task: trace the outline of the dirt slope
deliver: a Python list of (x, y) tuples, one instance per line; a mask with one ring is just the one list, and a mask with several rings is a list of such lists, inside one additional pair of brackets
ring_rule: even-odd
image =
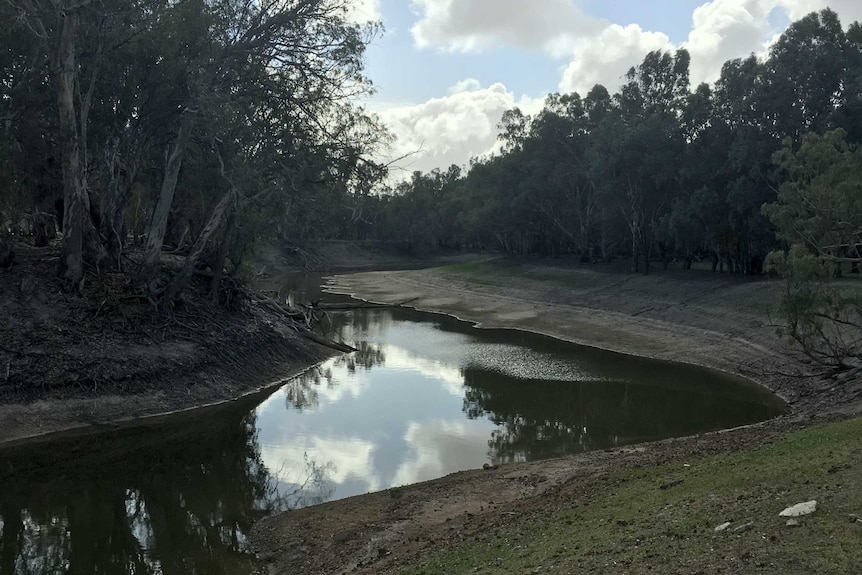
[(97, 430), (103, 426), (130, 423), (137, 418), (189, 409), (233, 399), (300, 372), (333, 353), (298, 336), (276, 316), (252, 305), (230, 312), (210, 304), (206, 296), (192, 294), (166, 313), (156, 313), (151, 303), (129, 286), (128, 278), (118, 275), (89, 280), (81, 295), (63, 291), (56, 273), (59, 252), (53, 248), (20, 248), (13, 269), (0, 272), (0, 444), (43, 437), (54, 432)]

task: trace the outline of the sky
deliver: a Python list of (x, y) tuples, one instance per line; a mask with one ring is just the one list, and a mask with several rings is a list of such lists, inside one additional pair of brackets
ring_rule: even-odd
[(530, 115), (538, 112), (547, 94), (577, 92), (584, 95), (598, 82), (615, 93), (628, 69), (640, 63), (648, 51), (685, 48), (691, 53), (691, 85), (717, 80), (724, 61), (753, 54), (766, 55), (769, 47), (793, 20), (828, 7), (836, 11), (845, 27), (862, 18), (862, 0), (356, 0), (355, 19), (381, 21), (386, 31), (368, 47), (366, 72), (377, 90), (365, 106), (379, 116), (396, 138), (383, 162), (409, 153), (409, 157), (392, 164), (392, 178), (407, 177), (414, 170), (446, 169), (453, 164), (466, 167), (472, 157), (483, 156), (496, 150), (497, 125), (504, 111), (517, 106)]

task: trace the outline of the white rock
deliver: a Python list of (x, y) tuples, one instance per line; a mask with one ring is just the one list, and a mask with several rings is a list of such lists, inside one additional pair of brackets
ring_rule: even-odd
[(783, 510), (779, 515), (782, 517), (797, 517), (810, 514), (816, 511), (817, 501), (813, 500), (811, 501), (805, 502), (794, 505)]
[(726, 530), (731, 524), (731, 522), (726, 522), (722, 524), (715, 527), (714, 531), (716, 532), (720, 532)]

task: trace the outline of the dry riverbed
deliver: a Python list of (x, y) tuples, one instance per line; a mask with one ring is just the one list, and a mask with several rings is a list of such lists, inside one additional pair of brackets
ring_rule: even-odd
[[(418, 271), (374, 272), (334, 277), (334, 289), (373, 301), (390, 304), (410, 300), (417, 309), (451, 314), (486, 327), (511, 327), (543, 333), (570, 341), (653, 358), (689, 362), (744, 375), (781, 395), (791, 405), (788, 416), (745, 428), (556, 459), (453, 474), (442, 479), (347, 499), (288, 513), (261, 521), (251, 537), (271, 573), (381, 573), (410, 568), (429, 573), (470, 572), (507, 573), (542, 572), (542, 564), (524, 571), (523, 554), (509, 552), (522, 546), (510, 540), (512, 526), (534, 525), (580, 505), (601, 500), (609, 485), (627, 484), (630, 475), (644, 469), (642, 481), (665, 481), (669, 492), (680, 483), (670, 470), (707, 458), (761, 449), (815, 423), (836, 421), (857, 411), (862, 387), (858, 380), (839, 385), (825, 377), (777, 337), (768, 315), (780, 288), (779, 281), (745, 279), (699, 272), (661, 272), (649, 277), (635, 276), (609, 266), (563, 265), (488, 261)], [(482, 547), (487, 543), (507, 548), (492, 559), (477, 557), (472, 548)], [(747, 572), (731, 557), (728, 572)], [(667, 572), (698, 572), (680, 566)], [(564, 520), (575, 531), (585, 528)], [(796, 494), (789, 486), (783, 493)], [(751, 483), (750, 490), (763, 491)]]

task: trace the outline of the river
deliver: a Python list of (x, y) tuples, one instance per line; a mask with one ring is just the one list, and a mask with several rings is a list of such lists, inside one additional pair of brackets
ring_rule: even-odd
[[(357, 353), (336, 357), (292, 380), (266, 398), (254, 397), (157, 423), (0, 451), (0, 575), (76, 572), (115, 574), (184, 573), (247, 575), (254, 569), (245, 536), (254, 520), (274, 512), (429, 479), (489, 464), (532, 460), (746, 424), (775, 416), (785, 408), (779, 399), (746, 380), (702, 368), (643, 359), (582, 347), (539, 335), (510, 330), (483, 330), (449, 317), (397, 308), (328, 312), (319, 327), (331, 337), (359, 348)], [(279, 297), (302, 301), (319, 297), (319, 277), (296, 277)]]

